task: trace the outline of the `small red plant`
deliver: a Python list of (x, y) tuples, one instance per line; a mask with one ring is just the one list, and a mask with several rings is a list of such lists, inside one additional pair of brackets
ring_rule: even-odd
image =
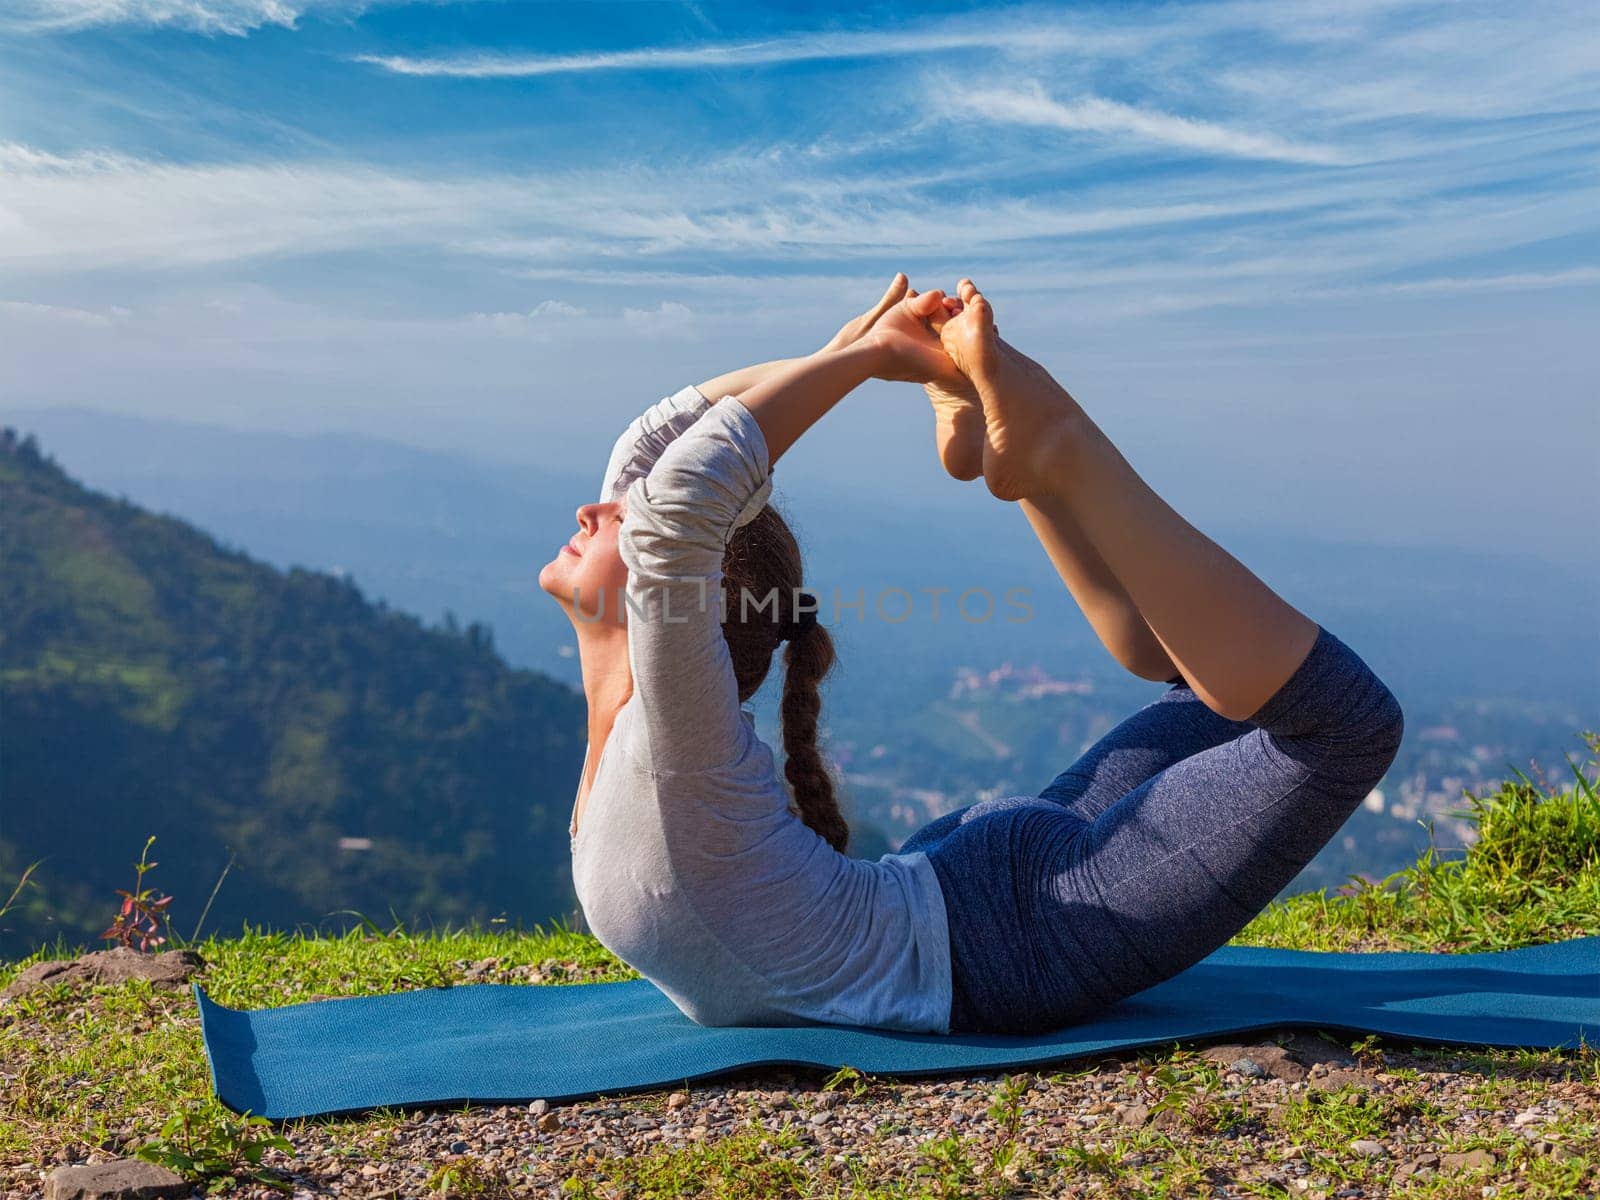
[(152, 834), (146, 843), (139, 862), (135, 864), (136, 878), (134, 890), (116, 889), (124, 900), (111, 926), (99, 936), (130, 948), (136, 940), (142, 953), (169, 940), (160, 931), (171, 923), (166, 910), (174, 898), (142, 885), (145, 873), (159, 864), (146, 861), (150, 847), (156, 839)]

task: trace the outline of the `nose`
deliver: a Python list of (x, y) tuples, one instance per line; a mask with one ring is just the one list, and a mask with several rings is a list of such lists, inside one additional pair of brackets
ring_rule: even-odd
[(576, 518), (581, 528), (592, 536), (598, 523), (598, 516), (599, 504), (591, 503), (579, 506), (576, 512)]

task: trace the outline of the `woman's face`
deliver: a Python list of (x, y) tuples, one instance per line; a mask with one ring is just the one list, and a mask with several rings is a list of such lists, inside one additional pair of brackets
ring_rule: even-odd
[(618, 551), (618, 533), (625, 510), (623, 500), (580, 505), (576, 513), (578, 531), (539, 572), (540, 588), (553, 596), (575, 621), (577, 613), (590, 620), (598, 616), (606, 621), (623, 623), (626, 606), (622, 601), (629, 573)]

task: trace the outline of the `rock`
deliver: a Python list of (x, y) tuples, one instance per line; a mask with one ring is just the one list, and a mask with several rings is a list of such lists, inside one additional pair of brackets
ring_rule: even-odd
[(624, 1124), (629, 1128), (635, 1130), (649, 1130), (658, 1128), (659, 1124), (655, 1119), (641, 1114), (633, 1114), (625, 1118)]
[(1441, 1156), (1441, 1167), (1446, 1170), (1471, 1170), (1492, 1168), (1497, 1163), (1497, 1158), (1491, 1151), (1476, 1149), (1469, 1152), (1445, 1154)]
[(1320, 1035), (1303, 1030), (1290, 1030), (1273, 1037), (1272, 1041), (1299, 1062), (1311, 1067), (1319, 1063), (1343, 1067), (1355, 1065), (1356, 1060), (1347, 1047)]
[(462, 1141), (453, 1141), (449, 1147), (449, 1152), (453, 1154), (459, 1155), (467, 1153), (469, 1149), (468, 1143)]
[(1182, 1116), (1176, 1109), (1168, 1108), (1162, 1110), (1154, 1116), (1151, 1123), (1156, 1128), (1164, 1130), (1173, 1130), (1182, 1124)]
[(1512, 1124), (1518, 1128), (1543, 1119), (1545, 1115), (1536, 1109), (1530, 1109), (1517, 1113), (1513, 1118)]
[(1358, 1070), (1330, 1067), (1325, 1064), (1316, 1064), (1310, 1069), (1308, 1080), (1320, 1089), (1334, 1091), (1347, 1086), (1354, 1086), (1370, 1091), (1380, 1088), (1380, 1082), (1376, 1078)]
[(46, 984), (69, 983), (119, 983), (134, 979), (147, 979), (156, 987), (182, 987), (206, 965), (202, 957), (193, 950), (172, 950), (151, 955), (121, 946), (107, 950), (91, 952), (71, 960), (57, 960), (37, 963), (24, 970), (0, 993), (0, 997), (15, 996)]
[(157, 1200), (190, 1196), (194, 1187), (168, 1168), (141, 1160), (116, 1160), (99, 1164), (58, 1167), (47, 1179), (44, 1192), (45, 1200)]
[(552, 1132), (558, 1130), (561, 1126), (561, 1120), (559, 1114), (552, 1112), (546, 1112), (537, 1117), (537, 1128), (542, 1132)]
[(1362, 1157), (1375, 1158), (1387, 1155), (1387, 1148), (1380, 1142), (1369, 1139), (1355, 1139), (1350, 1144), (1351, 1150)]
[(1425, 1153), (1405, 1160), (1397, 1164), (1392, 1174), (1392, 1180), (1399, 1180), (1410, 1176), (1420, 1171), (1437, 1169), (1440, 1160), (1439, 1155), (1432, 1153)]
[(1149, 1121), (1150, 1113), (1148, 1106), (1136, 1103), (1117, 1110), (1118, 1119), (1124, 1125), (1135, 1127), (1141, 1127)]
[(676, 1092), (671, 1094), (667, 1097), (666, 1104), (669, 1111), (675, 1111), (683, 1108), (689, 1104), (690, 1100), (689, 1096), (685, 1093), (681, 1092)]
[(531, 1102), (528, 1107), (528, 1111), (535, 1116), (541, 1116), (545, 1114), (549, 1111), (549, 1102), (545, 1099), (540, 1098)]
[(822, 1109), (832, 1109), (846, 1103), (848, 1098), (844, 1093), (836, 1091), (819, 1092), (812, 1097), (812, 1102), (815, 1107)]
[(1259, 1078), (1269, 1076), (1291, 1082), (1305, 1079), (1307, 1074), (1305, 1066), (1297, 1060), (1282, 1046), (1267, 1043), (1250, 1046), (1229, 1044), (1206, 1047), (1201, 1051), (1202, 1057), (1251, 1078)]

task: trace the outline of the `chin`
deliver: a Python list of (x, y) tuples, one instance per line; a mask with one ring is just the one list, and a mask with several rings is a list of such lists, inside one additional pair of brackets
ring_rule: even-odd
[(559, 566), (559, 560), (552, 560), (541, 568), (538, 578), (538, 586), (545, 592), (554, 596), (560, 593), (563, 583)]

